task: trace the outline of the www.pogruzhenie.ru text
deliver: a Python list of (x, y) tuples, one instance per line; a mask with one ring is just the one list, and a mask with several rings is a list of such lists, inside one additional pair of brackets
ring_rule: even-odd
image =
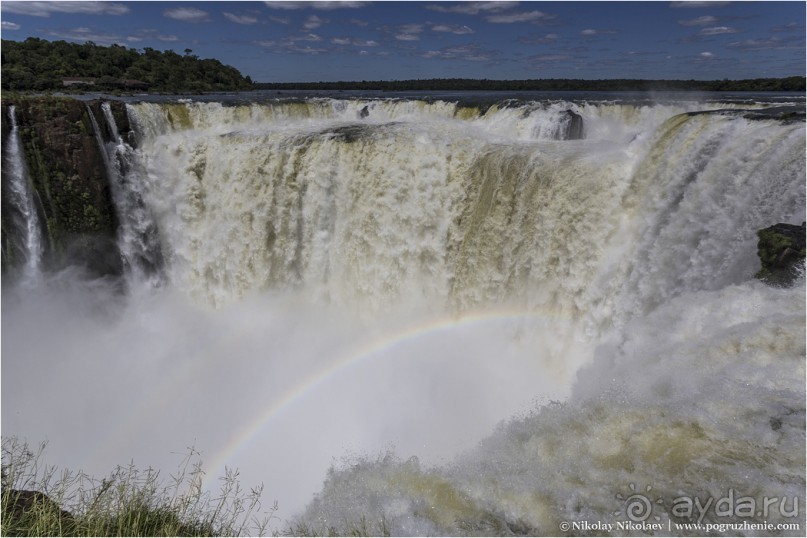
[(670, 530), (685, 530), (723, 533), (741, 531), (781, 531), (786, 530), (797, 531), (802, 529), (800, 523), (775, 523), (761, 522), (757, 523), (745, 522), (739, 523), (672, 523)]

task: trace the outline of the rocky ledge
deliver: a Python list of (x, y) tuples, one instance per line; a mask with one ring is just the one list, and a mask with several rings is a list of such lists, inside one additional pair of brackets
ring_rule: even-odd
[(783, 223), (779, 223), (758, 231), (758, 255), (763, 267), (755, 276), (768, 284), (784, 287), (790, 286), (804, 273), (805, 255), (805, 222), (801, 226)]
[[(96, 138), (91, 113), (96, 121), (103, 140), (111, 140), (99, 101), (81, 101), (76, 99), (44, 96), (17, 96), (2, 99), (3, 141), (10, 135), (9, 106), (14, 105), (19, 134), (31, 183), (34, 191), (45, 244), (45, 262), (48, 267), (55, 268), (79, 262), (95, 275), (119, 275), (122, 269), (116, 239), (118, 221), (112, 199), (103, 157)], [(3, 269), (7, 270), (14, 265), (13, 244), (16, 231), (5, 210), (2, 223), (3, 247)], [(112, 101), (111, 108), (122, 134), (129, 130), (124, 103)], [(3, 184), (4, 194), (7, 186), (4, 178)]]

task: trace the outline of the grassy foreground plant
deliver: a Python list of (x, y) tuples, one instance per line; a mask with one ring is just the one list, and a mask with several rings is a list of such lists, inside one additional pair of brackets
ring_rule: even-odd
[(154, 469), (139, 470), (133, 464), (115, 469), (108, 478), (98, 480), (83, 473), (57, 472), (57, 468), (43, 464), (44, 443), (34, 450), (15, 438), (2, 438), (2, 518), (0, 522), (0, 533), (5, 536), (216, 536), (263, 535), (277, 506), (261, 513), (262, 486), (246, 492), (240, 486), (237, 472), (226, 470), (219, 494), (214, 495), (202, 489), (203, 474), (196, 450), (189, 449), (176, 474), (164, 481)]

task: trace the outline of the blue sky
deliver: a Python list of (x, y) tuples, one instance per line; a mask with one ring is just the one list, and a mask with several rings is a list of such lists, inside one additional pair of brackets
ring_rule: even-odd
[(418, 78), (477, 78), (500, 79), (567, 78), (729, 79), (805, 75), (805, 2), (640, 2), (360, 2), (115, 2), (3, 1), (0, 5), (3, 39), (23, 40), (28, 37), (107, 45), (115, 43), (132, 48), (173, 49), (181, 54), (188, 48), (201, 58), (216, 58), (261, 82), (413, 79)]

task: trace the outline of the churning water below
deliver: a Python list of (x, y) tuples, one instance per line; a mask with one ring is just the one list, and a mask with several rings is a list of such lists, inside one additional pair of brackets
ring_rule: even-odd
[[(804, 523), (803, 506), (791, 510), (804, 488), (804, 415), (805, 293), (803, 280), (793, 289), (775, 289), (756, 281), (756, 231), (777, 222), (801, 223), (805, 212), (804, 124), (748, 119), (738, 112), (687, 114), (709, 108), (696, 102), (661, 105), (511, 102), (480, 109), (441, 101), (312, 99), (305, 101), (224, 106), (219, 103), (132, 103), (127, 108), (138, 138), (135, 149), (120, 140), (109, 158), (127, 158), (125, 180), (141, 200), (120, 238), (130, 259), (162, 259), (161, 279), (130, 277), (125, 296), (113, 282), (87, 280), (76, 269), (49, 275), (34, 289), (6, 287), (3, 299), (3, 434), (48, 441), (52, 463), (101, 475), (128, 461), (171, 471), (189, 444), (202, 452), (210, 488), (226, 467), (239, 468), (244, 485), (264, 482), (266, 502), (279, 501), (279, 528), (298, 526), (310, 532), (424, 534), (559, 534), (591, 534), (618, 523), (662, 525), (657, 534), (705, 534), (673, 528), (680, 523)], [(732, 514), (712, 508), (687, 514), (685, 499), (729, 498)], [(735, 499), (773, 499), (788, 500), (751, 513)], [(573, 114), (583, 118), (583, 140), (565, 140)], [(736, 534), (801, 534), (797, 531), (753, 529)], [(636, 534), (623, 526), (611, 534)]]

